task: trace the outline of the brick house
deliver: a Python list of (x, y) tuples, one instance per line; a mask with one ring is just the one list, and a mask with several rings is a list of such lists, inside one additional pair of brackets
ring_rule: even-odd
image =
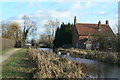
[(112, 34), (113, 36), (114, 34), (112, 30), (109, 25), (109, 21), (107, 19), (105, 23), (106, 24), (101, 24), (101, 21), (98, 22), (98, 24), (84, 23), (77, 23), (77, 20), (75, 15), (74, 20), (73, 35), (72, 40), (72, 44), (74, 48), (84, 48), (85, 49), (86, 48), (86, 44), (91, 42), (87, 41), (89, 40), (87, 39), (94, 38), (94, 35), (98, 34), (104, 31), (106, 31)]

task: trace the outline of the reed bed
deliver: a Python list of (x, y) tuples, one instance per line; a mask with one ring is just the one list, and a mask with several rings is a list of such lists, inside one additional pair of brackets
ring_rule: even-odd
[(107, 51), (109, 52), (101, 51), (89, 50), (75, 49), (71, 48), (69, 49), (65, 49), (59, 48), (58, 51), (63, 51), (71, 53), (71, 56), (75, 57), (79, 57), (91, 59), (94, 59), (108, 63), (119, 64), (120, 64), (120, 53), (116, 52), (111, 52)]
[(60, 57), (55, 54), (46, 52), (44, 51), (31, 48), (30, 47), (27, 53), (30, 61), (31, 62), (36, 64), (34, 64), (35, 66), (35, 70), (33, 72), (33, 78), (80, 78), (85, 75), (84, 74), (82, 71), (82, 67), (80, 63), (78, 63), (72, 62), (65, 58)]

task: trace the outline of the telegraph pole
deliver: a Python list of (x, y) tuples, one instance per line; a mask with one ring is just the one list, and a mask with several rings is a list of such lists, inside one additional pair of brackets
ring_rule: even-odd
[(118, 45), (117, 47), (118, 49), (117, 50), (119, 53), (120, 49), (119, 51), (120, 43), (120, 0), (118, 3), (118, 36), (117, 34), (118, 42), (117, 40), (118, 44), (116, 45)]
[(118, 3), (118, 35), (120, 35), (120, 0)]

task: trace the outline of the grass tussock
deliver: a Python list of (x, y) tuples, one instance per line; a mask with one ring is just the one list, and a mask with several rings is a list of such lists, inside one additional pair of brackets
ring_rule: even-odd
[(59, 48), (58, 51), (61, 51), (70, 52), (72, 56), (77, 57), (87, 58), (90, 59), (94, 59), (105, 62), (110, 63), (116, 64), (120, 64), (120, 53), (114, 52), (110, 52), (98, 51), (88, 50), (76, 49), (70, 48), (72, 49), (65, 49)]
[(44, 51), (36, 50), (38, 49), (32, 49), (32, 48), (28, 50), (29, 61), (30, 59), (32, 63), (33, 62), (36, 63), (36, 70), (33, 72), (34, 78), (80, 78), (84, 75), (81, 69), (82, 69), (82, 67), (80, 63), (76, 63), (72, 62), (65, 58), (59, 57), (56, 55), (52, 53), (48, 53)]

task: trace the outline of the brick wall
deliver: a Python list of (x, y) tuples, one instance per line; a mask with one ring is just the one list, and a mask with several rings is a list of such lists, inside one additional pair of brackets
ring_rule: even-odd
[(73, 47), (77, 48), (76, 47), (79, 40), (79, 36), (76, 28), (74, 25), (72, 32), (73, 32), (72, 35), (73, 33), (72, 39), (72, 43)]

